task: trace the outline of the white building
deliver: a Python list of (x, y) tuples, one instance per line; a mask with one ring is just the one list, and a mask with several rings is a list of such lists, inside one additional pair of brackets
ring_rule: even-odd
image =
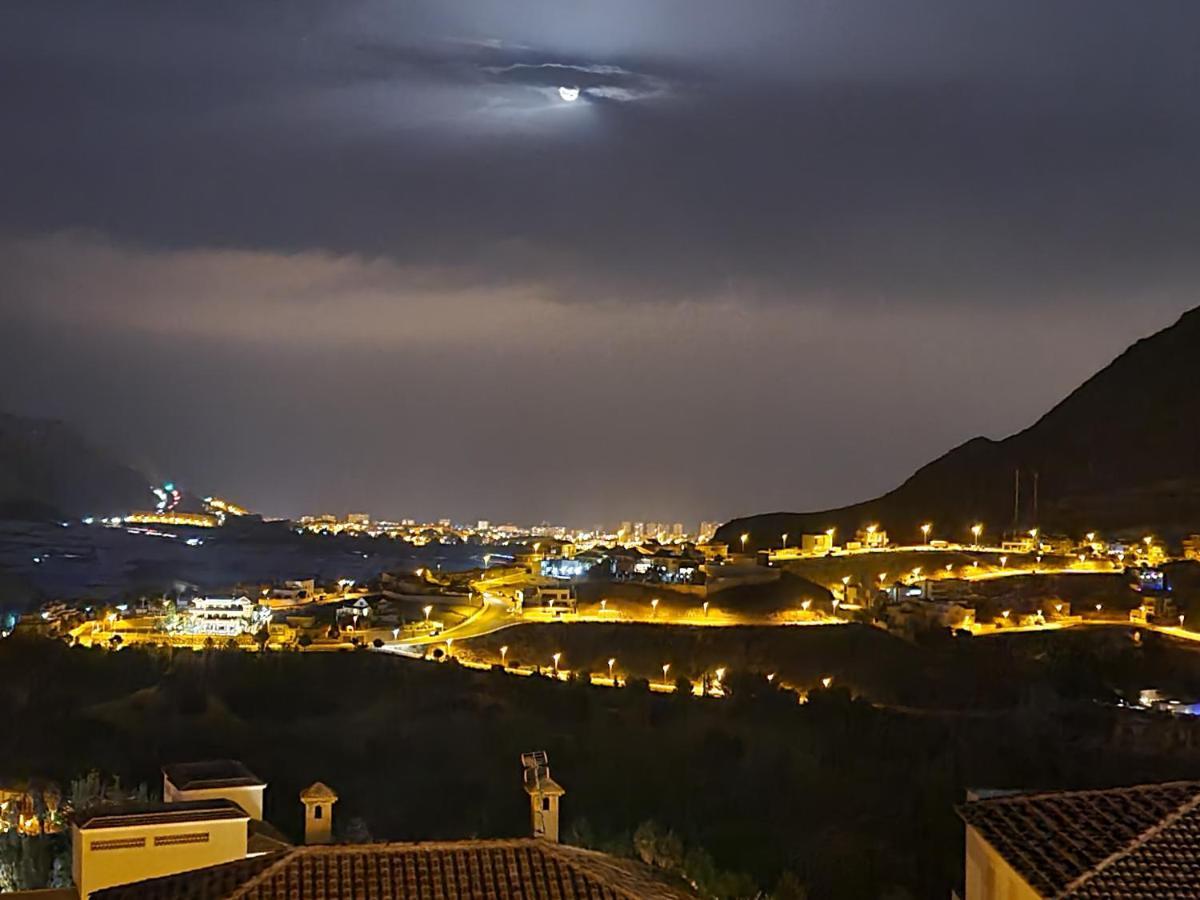
[(245, 596), (233, 597), (207, 597), (194, 599), (183, 619), (182, 630), (190, 633), (219, 635), (235, 637), (247, 633), (252, 633), (270, 620), (270, 610), (255, 603)]

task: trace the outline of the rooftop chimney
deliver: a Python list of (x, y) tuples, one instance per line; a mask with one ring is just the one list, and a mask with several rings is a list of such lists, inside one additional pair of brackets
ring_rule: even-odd
[(332, 808), (339, 798), (333, 790), (321, 782), (316, 782), (300, 793), (300, 799), (305, 807), (305, 845), (328, 844), (332, 842)]
[(557, 843), (559, 839), (559, 799), (565, 794), (565, 790), (550, 777), (547, 754), (543, 751), (522, 754), (523, 778), (525, 789), (530, 798), (533, 837), (540, 838)]

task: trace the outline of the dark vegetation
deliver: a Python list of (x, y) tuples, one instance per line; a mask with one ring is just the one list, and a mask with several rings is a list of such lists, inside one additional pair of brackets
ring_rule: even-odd
[[(227, 755), (241, 758), (268, 780), (267, 817), (293, 836), (301, 831), (298, 790), (320, 778), (339, 791), (338, 827), (358, 839), (453, 838), (526, 834), (529, 818), (516, 758), (524, 750), (548, 749), (556, 778), (567, 788), (563, 824), (566, 839), (688, 870), (711, 896), (746, 896), (754, 884), (783, 896), (835, 897), (945, 897), (960, 875), (962, 831), (953, 811), (966, 786), (1081, 786), (1194, 776), (1194, 762), (1157, 735), (1177, 727), (1174, 720), (1149, 716), (1138, 741), (1114, 740), (1120, 718), (1137, 715), (1096, 702), (1170, 678), (1178, 688), (1200, 689), (1200, 658), (1189, 648), (1147, 633), (1136, 643), (1123, 628), (945, 643), (924, 652), (864, 628), (775, 630), (776, 638), (752, 629), (672, 629), (674, 664), (689, 672), (721, 659), (734, 695), (726, 700), (651, 695), (641, 681), (619, 690), (397, 659), (368, 651), (312, 654), (80, 649), (26, 638), (0, 641), (0, 774), (50, 777), (64, 784), (93, 768), (120, 776), (126, 784), (155, 784), (163, 762)], [(658, 658), (664, 650), (653, 630), (641, 626), (512, 629), (507, 643), (531, 655), (554, 641), (571, 658), (609, 645), (620, 627), (621, 658)], [(833, 689), (813, 691), (806, 705), (751, 671), (833, 665), (846, 658)]]
[[(1200, 349), (1200, 308), (1186, 312), (1176, 324), (1133, 345), (1029, 428), (998, 442), (977, 436), (920, 469), (901, 486), (879, 498), (839, 509), (804, 514), (775, 513), (736, 520), (720, 528), (717, 538), (734, 546), (742, 532), (749, 532), (748, 548), (777, 545), (781, 532), (797, 535), (836, 526), (843, 537), (871, 522), (878, 522), (900, 541), (917, 541), (920, 523), (933, 520), (942, 536), (965, 539), (970, 523), (981, 520), (995, 527), (1007, 526), (1013, 519), (1014, 470), (1022, 471), (1024, 525), (1079, 534), (1091, 530), (1171, 533), (1174, 537), (1200, 522), (1200, 454), (1196, 423), (1200, 422), (1200, 393), (1195, 390), (1195, 358)], [(1032, 473), (1039, 476), (1039, 513), (1035, 522), (1032, 513)]]

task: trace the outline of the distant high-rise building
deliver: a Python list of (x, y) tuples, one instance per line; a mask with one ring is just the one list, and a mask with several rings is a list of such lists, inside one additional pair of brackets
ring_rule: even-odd
[(671, 532), (673, 537), (680, 538), (684, 535), (684, 528), (683, 523), (677, 522), (672, 525)]
[(438, 525), (443, 528), (449, 528), (452, 523), (451, 519), (447, 518), (443, 518), (438, 520)]
[(490, 522), (487, 520), (478, 520), (476, 528), (477, 531), (487, 531), (490, 526)]
[(719, 523), (702, 521), (699, 525), (698, 540), (703, 542), (711, 539), (716, 533)]
[(359, 525), (364, 526), (370, 524), (370, 516), (366, 513), (349, 513), (347, 516), (347, 522), (352, 525)]
[(622, 537), (628, 537), (632, 535), (632, 521), (626, 520), (621, 522), (619, 531)]

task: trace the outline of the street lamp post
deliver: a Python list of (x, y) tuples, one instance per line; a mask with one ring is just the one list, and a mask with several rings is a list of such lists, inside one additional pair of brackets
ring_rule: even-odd
[(554, 671), (556, 677), (559, 673), (559, 661), (561, 656), (561, 652), (555, 652), (552, 656)]
[(652, 616), (656, 615), (657, 608), (659, 603), (659, 598), (654, 598), (651, 600), (652, 612)]
[(509, 647), (506, 645), (499, 647), (501, 658), (501, 662), (502, 666), (506, 667), (506, 657)]
[(432, 605), (426, 605), (423, 609), (425, 621), (428, 625), (430, 619), (430, 615), (432, 611), (433, 607)]
[(980, 545), (980, 537), (983, 531), (983, 526), (980, 522), (972, 526), (971, 531), (974, 538), (975, 546), (977, 549)]
[(609, 677), (614, 686), (616, 684), (614, 676), (614, 670), (615, 658), (609, 658), (607, 662)]
[(742, 533), (740, 536), (741, 550), (744, 555), (745, 552), (746, 543), (749, 537), (749, 533)]
[(932, 527), (932, 523), (926, 523), (919, 526), (923, 536), (923, 542), (925, 546), (929, 546), (929, 538)]
[(709, 609), (709, 601), (705, 600), (703, 604), (703, 609), (704, 617), (707, 618)]
[(668, 684), (667, 678), (670, 667), (669, 663), (663, 664), (662, 668), (663, 676), (663, 680), (664, 684)]
[(786, 550), (787, 546), (788, 533), (784, 532), (781, 536), (782, 542), (782, 549)]

